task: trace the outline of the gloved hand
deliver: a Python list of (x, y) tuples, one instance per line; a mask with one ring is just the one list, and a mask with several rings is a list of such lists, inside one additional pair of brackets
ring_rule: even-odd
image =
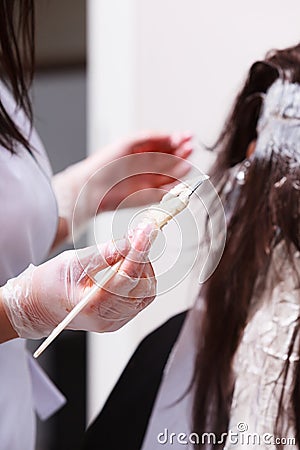
[[(160, 199), (157, 189), (178, 179), (187, 174), (191, 167), (185, 159), (192, 153), (191, 134), (185, 134), (167, 135), (163, 134), (144, 134), (131, 139), (124, 140), (104, 148), (82, 161), (70, 167), (54, 176), (52, 182), (59, 208), (59, 216), (65, 220), (66, 233), (70, 238), (72, 230), (72, 219), (74, 231), (78, 235), (84, 225), (99, 212), (105, 210), (113, 210), (126, 198), (130, 197), (134, 192), (143, 191), (139, 197), (132, 196), (133, 201), (125, 206), (137, 206), (143, 204), (155, 202)], [(75, 203), (76, 205), (76, 213), (73, 218)], [(77, 202), (79, 194), (81, 198)], [(111, 189), (116, 184), (115, 188)]]
[(71, 323), (68, 328), (73, 329), (102, 332), (113, 331), (121, 327), (135, 316), (155, 298), (156, 282), (152, 266), (147, 257), (151, 244), (151, 240), (155, 234), (154, 226), (150, 224), (142, 224), (128, 238), (116, 242), (115, 244), (111, 242), (77, 251), (73, 250), (65, 252), (39, 266), (30, 265), (25, 271), (16, 278), (10, 280), (2, 287), (0, 292), (6, 313), (13, 327), (20, 337), (36, 339), (49, 335), (52, 330), (84, 296), (93, 284), (91, 277), (108, 266), (114, 264), (125, 256), (117, 274), (105, 285), (105, 289), (99, 289), (89, 303)]

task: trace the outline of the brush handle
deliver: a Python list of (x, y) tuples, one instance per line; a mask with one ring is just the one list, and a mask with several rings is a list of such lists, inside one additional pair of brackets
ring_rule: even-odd
[(124, 259), (122, 259), (115, 264), (107, 269), (106, 268), (106, 272), (101, 280), (100, 285), (95, 283), (89, 291), (81, 300), (68, 314), (54, 329), (50, 334), (38, 348), (33, 355), (34, 358), (38, 358), (44, 351), (53, 341), (67, 326), (82, 310), (89, 302), (90, 300), (99, 289), (103, 288), (108, 281), (115, 275)]

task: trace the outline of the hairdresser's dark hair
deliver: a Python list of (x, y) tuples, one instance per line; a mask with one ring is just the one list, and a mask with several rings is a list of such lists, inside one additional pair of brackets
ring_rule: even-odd
[[(299, 191), (295, 187), (300, 178), (300, 157), (296, 169), (290, 170), (283, 152), (271, 152), (270, 158), (258, 158), (254, 151), (244, 185), (237, 187), (237, 180), (231, 174), (230, 168), (245, 160), (249, 144), (257, 138), (256, 129), (264, 94), (277, 78), (282, 78), (291, 82), (300, 83), (300, 44), (287, 49), (269, 52), (264, 60), (255, 63), (251, 68), (245, 83), (235, 102), (232, 111), (216, 144), (218, 155), (211, 174), (212, 181), (217, 185), (226, 210), (233, 192), (239, 192), (228, 224), (226, 245), (219, 265), (202, 289), (201, 295), (205, 303), (205, 311), (199, 329), (199, 339), (193, 380), (194, 392), (193, 419), (193, 431), (200, 436), (205, 432), (213, 432), (220, 436), (228, 431), (229, 417), (234, 386), (233, 359), (241, 339), (245, 327), (251, 299), (258, 279), (263, 280), (267, 273), (273, 249), (278, 242), (284, 241), (292, 265), (292, 248), (300, 250), (299, 222), (300, 224)], [(295, 417), (296, 440), (300, 443), (300, 365), (297, 361), (293, 390), (290, 401)], [(283, 411), (283, 388), (279, 402), (274, 434), (279, 436)], [(298, 323), (289, 352), (293, 351), (299, 329)], [(289, 363), (289, 357), (285, 363), (283, 378), (285, 384)], [(287, 178), (280, 188), (273, 186), (284, 177)], [(230, 179), (234, 189), (228, 193), (226, 187)], [(201, 443), (197, 448), (208, 448)], [(217, 444), (212, 448), (221, 448)]]
[[(1, 77), (11, 90), (17, 104), (17, 107), (22, 109), (28, 117), (32, 125), (32, 109), (28, 91), (33, 78), (34, 64), (34, 0), (0, 0), (0, 65)], [(15, 152), (16, 144), (20, 143), (31, 152), (31, 149), (28, 137), (23, 135), (11, 118), (6, 110), (0, 96), (0, 145), (12, 152)]]

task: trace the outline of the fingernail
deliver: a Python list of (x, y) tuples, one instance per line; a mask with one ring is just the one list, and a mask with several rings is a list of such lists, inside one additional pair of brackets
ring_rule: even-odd
[(181, 150), (185, 151), (186, 152), (191, 152), (193, 151), (193, 147), (190, 142), (187, 142), (183, 144), (181, 148)]
[(182, 138), (189, 138), (189, 139), (193, 138), (194, 134), (193, 132), (189, 131), (185, 131), (182, 136), (184, 137)]
[(193, 133), (189, 132), (185, 132), (183, 133), (175, 133), (171, 135), (171, 143), (173, 146), (177, 146), (184, 141), (190, 141), (193, 137)]
[(144, 253), (149, 251), (152, 243), (156, 236), (156, 234), (155, 227), (153, 223), (145, 222), (141, 222), (136, 229), (134, 233), (133, 242), (132, 240), (132, 245), (137, 252), (142, 252)]
[(147, 236), (150, 242), (150, 244), (152, 244), (157, 236), (159, 229), (155, 221), (148, 220), (144, 220), (146, 221), (141, 222), (140, 229), (142, 230), (143, 234)]
[(178, 146), (182, 138), (181, 137), (178, 133), (175, 133), (171, 135), (171, 145), (176, 146)]

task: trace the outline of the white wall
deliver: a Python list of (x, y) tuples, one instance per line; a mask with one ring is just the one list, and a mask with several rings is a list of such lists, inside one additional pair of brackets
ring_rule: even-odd
[(137, 125), (141, 127), (191, 129), (206, 141), (216, 138), (216, 130), (220, 127), (233, 95), (243, 78), (250, 64), (263, 56), (266, 51), (275, 47), (283, 47), (300, 41), (299, 19), (300, 15), (300, 3), (296, 0), (270, 0), (245, 2), (237, 0), (227, 0), (223, 2), (218, 0), (203, 1), (199, 0), (138, 0), (136, 3), (138, 10), (137, 30), (138, 38), (136, 43), (138, 55), (138, 106)]
[[(219, 1), (178, 0), (89, 0), (89, 128), (90, 152), (102, 144), (135, 129), (191, 130), (197, 134), (197, 139), (209, 144), (215, 139), (230, 105), (230, 101), (251, 63), (263, 56), (267, 49), (295, 44), (300, 38), (299, 22), (300, 12), (299, 0), (253, 0), (250, 4), (236, 0)], [(173, 314), (189, 305), (198, 287), (187, 277), (181, 285), (164, 296), (160, 296), (154, 304), (131, 324), (119, 332), (111, 335), (90, 335), (89, 346), (89, 419), (93, 418), (102, 405), (134, 348), (145, 334)], [(193, 159), (204, 170), (208, 163), (207, 156), (199, 151)], [(102, 226), (99, 233), (105, 237)], [(173, 249), (168, 247), (171, 259)]]

